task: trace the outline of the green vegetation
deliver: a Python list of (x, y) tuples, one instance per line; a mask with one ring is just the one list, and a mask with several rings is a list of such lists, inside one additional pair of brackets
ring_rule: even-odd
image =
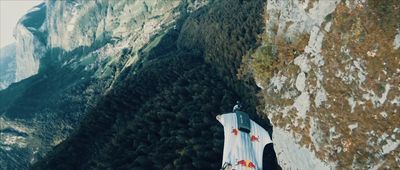
[(218, 70), (217, 74), (221, 76), (226, 84), (236, 92), (241, 98), (245, 98), (249, 104), (249, 108), (252, 108), (251, 112), (255, 113), (257, 104), (256, 91), (255, 83), (253, 79), (245, 79), (238, 81), (237, 78), (238, 71), (241, 65), (242, 58), (249, 50), (257, 48), (260, 45), (257, 38), (263, 31), (264, 25), (262, 16), (264, 8), (264, 0), (246, 1), (238, 0), (230, 1), (224, 0), (222, 1), (216, 1), (206, 7), (202, 8), (190, 15), (188, 19), (184, 22), (182, 29), (183, 34), (180, 35), (177, 43), (179, 50), (198, 54), (204, 57), (206, 62), (209, 63)]
[(325, 22), (330, 22), (331, 21), (333, 17), (332, 14), (329, 14), (324, 18)]
[[(57, 154), (50, 154), (51, 160), (63, 160), (62, 165), (55, 161), (45, 166), (60, 169), (80, 168), (85, 169), (91, 167), (100, 168), (100, 169), (109, 167), (125, 169), (167, 169), (218, 169), (222, 156), (223, 133), (216, 120), (215, 116), (231, 109), (231, 105), (237, 97), (228, 90), (218, 76), (213, 76), (215, 72), (198, 57), (183, 53), (176, 56), (165, 56), (160, 60), (144, 64), (136, 76), (129, 75), (125, 81), (118, 84), (114, 91), (101, 102), (82, 125), (78, 133), (65, 143), (55, 149)], [(96, 156), (89, 154), (94, 152), (101, 152)], [(97, 149), (96, 145), (103, 146)], [(68, 151), (63, 149), (73, 149)]]
[[(371, 12), (377, 15), (379, 19), (378, 18), (379, 25), (382, 29), (386, 29), (389, 27), (396, 27), (399, 22), (400, 18), (399, 7), (399, 1), (397, 0), (371, 0), (367, 2), (367, 4), (370, 9), (367, 9)], [(387, 17), (387, 16), (391, 16), (392, 17)]]
[(254, 58), (252, 66), (253, 69), (258, 78), (263, 79), (269, 79), (272, 75), (273, 64), (276, 56), (275, 55), (273, 52), (273, 46), (271, 45), (266, 45), (268, 46), (263, 46), (257, 49), (253, 55)]

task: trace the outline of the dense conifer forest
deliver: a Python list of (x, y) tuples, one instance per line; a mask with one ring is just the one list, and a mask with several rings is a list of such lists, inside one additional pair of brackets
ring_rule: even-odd
[[(257, 101), (256, 95), (257, 91), (254, 81), (250, 79), (238, 80), (236, 76), (241, 60), (248, 50), (256, 48), (259, 44), (257, 38), (262, 31), (263, 23), (263, 0), (248, 1), (240, 0), (224, 0), (216, 1), (189, 15), (182, 16), (177, 25), (176, 29), (171, 29), (164, 35), (157, 45), (149, 50), (143, 49), (138, 63), (123, 70), (107, 95), (91, 108), (87, 116), (82, 122), (78, 130), (69, 138), (59, 145), (42, 160), (33, 165), (32, 169), (182, 169), (219, 169), (221, 165), (223, 144), (223, 128), (214, 117), (219, 114), (230, 112), (236, 100), (241, 100), (244, 104), (244, 111), (248, 112), (253, 119), (271, 131), (268, 121), (258, 117), (256, 109)], [(268, 145), (265, 163), (268, 170), (277, 168), (273, 149)], [(127, 49), (127, 56), (132, 55)]]

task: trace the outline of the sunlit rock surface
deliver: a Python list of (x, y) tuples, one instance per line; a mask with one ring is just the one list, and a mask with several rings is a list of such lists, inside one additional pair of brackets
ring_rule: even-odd
[(16, 48), (15, 43), (14, 43), (0, 49), (0, 90), (7, 88), (11, 83), (15, 82), (16, 63), (15, 58), (16, 52)]
[(15, 80), (16, 82), (22, 80), (38, 73), (39, 67), (39, 59), (43, 56), (46, 49), (46, 36), (43, 32), (43, 23), (45, 19), (46, 6), (43, 2), (42, 4), (37, 6), (33, 8), (24, 16), (19, 20), (14, 32), (14, 36), (16, 40), (16, 67)]
[(269, 0), (265, 13), (266, 30), (262, 38), (263, 44), (260, 49), (268, 49), (263, 57), (271, 57), (272, 61), (268, 63), (263, 60), (256, 58), (261, 55), (256, 52), (253, 56), (253, 60), (269, 66), (262, 67), (265, 72), (272, 72), (271, 77), (259, 69), (258, 63), (253, 65), (254, 76), (262, 90), (264, 107), (263, 111), (271, 120), (276, 127), (274, 138), (275, 147), (281, 166), (285, 169), (365, 169), (381, 168), (394, 169), (400, 167), (400, 151), (399, 147), (400, 139), (399, 124), (400, 118), (399, 111), (400, 81), (399, 20), (400, 16), (399, 9), (400, 5), (399, 1), (355, 0), (340, 1), (336, 0), (309, 0), (279, 1)]

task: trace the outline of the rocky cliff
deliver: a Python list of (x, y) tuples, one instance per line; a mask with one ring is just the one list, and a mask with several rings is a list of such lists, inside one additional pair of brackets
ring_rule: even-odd
[(278, 158), (283, 168), (294, 169), (395, 169), (400, 167), (399, 152), (400, 137), (399, 124), (400, 117), (399, 113), (400, 53), (398, 42), (400, 22), (399, 1), (353, 0), (340, 1), (306, 0), (280, 1), (268, 0), (264, 14), (266, 29), (261, 38), (263, 43), (258, 49), (248, 54), (243, 60), (241, 77), (250, 73), (256, 80), (258, 85), (263, 89), (260, 93), (263, 98), (259, 109), (270, 118), (275, 127), (274, 139)]
[(14, 36), (16, 40), (16, 66), (15, 81), (17, 82), (33, 75), (37, 74), (39, 67), (40, 58), (44, 55), (46, 48), (46, 35), (43, 33), (44, 31), (43, 23), (45, 19), (46, 9), (46, 5), (43, 3), (33, 8), (24, 16), (19, 20), (14, 31)]
[(40, 58), (44, 55), (46, 48), (46, 35), (44, 32), (43, 22), (44, 22), (46, 11), (46, 5), (43, 3), (28, 11), (24, 16), (20, 19), (15, 27), (14, 34), (16, 41), (17, 42), (1, 49), (1, 65), (0, 74), (3, 76), (0, 79), (0, 89), (4, 89), (12, 83), (20, 81), (33, 75), (37, 74), (39, 67)]
[(15, 62), (16, 48), (15, 44), (10, 44), (0, 49), (0, 74), (1, 72), (0, 79), (0, 90), (7, 88), (11, 83), (15, 82), (16, 63)]
[[(235, 100), (242, 100), (249, 115), (265, 128), (270, 129), (269, 120), (273, 126), (273, 145), (267, 146), (265, 163), (269, 169), (331, 169), (395, 169), (400, 167), (399, 153), (400, 135), (399, 118), (400, 100), (400, 57), (400, 3), (395, 0), (293, 0), (287, 1), (271, 0), (169, 1), (155, 0), (92, 0), (57, 1), (49, 0), (30, 11), (19, 23), (16, 30), (16, 83), (0, 92), (0, 164), (7, 169), (26, 169), (30, 164), (35, 169), (216, 169), (221, 166), (223, 131), (214, 117), (218, 114), (229, 111)], [(275, 161), (275, 150), (280, 167)]]

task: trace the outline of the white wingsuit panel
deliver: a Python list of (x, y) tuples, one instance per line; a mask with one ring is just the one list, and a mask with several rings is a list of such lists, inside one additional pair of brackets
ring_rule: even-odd
[(267, 131), (260, 126), (256, 123), (250, 119), (251, 125), (251, 129), (250, 133), (246, 133), (238, 130), (237, 117), (235, 113), (228, 113), (226, 114), (218, 115), (217, 118), (220, 123), (224, 126), (224, 143), (223, 160), (222, 165), (226, 162), (231, 164), (235, 170), (239, 170), (262, 169), (262, 165), (263, 151), (266, 144), (273, 143)]

